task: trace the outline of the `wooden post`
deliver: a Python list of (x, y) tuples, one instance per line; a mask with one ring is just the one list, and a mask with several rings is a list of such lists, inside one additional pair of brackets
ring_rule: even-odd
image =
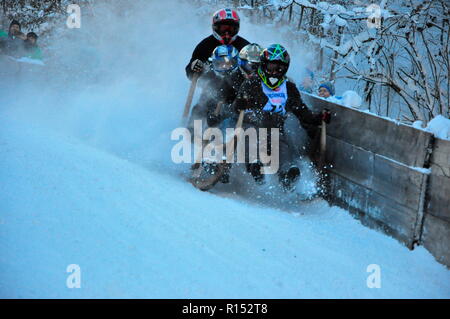
[(423, 223), (425, 211), (425, 201), (427, 188), (428, 184), (429, 176), (428, 174), (424, 174), (423, 177), (421, 190), (419, 202), (419, 209), (418, 209), (416, 222), (414, 228), (414, 235), (411, 242), (408, 247), (409, 249), (413, 249), (415, 244), (418, 244), (420, 241), (422, 233)]
[[(411, 244), (411, 249), (413, 249), (415, 244), (420, 244), (423, 230), (424, 217), (427, 212), (428, 197), (427, 197), (430, 190), (430, 174), (424, 174), (422, 182), (419, 203), (419, 207), (415, 226), (414, 227), (414, 235), (413, 240)], [(423, 167), (430, 168), (432, 163), (433, 156), (433, 152), (435, 148), (435, 139), (432, 135), (429, 140), (426, 154)]]

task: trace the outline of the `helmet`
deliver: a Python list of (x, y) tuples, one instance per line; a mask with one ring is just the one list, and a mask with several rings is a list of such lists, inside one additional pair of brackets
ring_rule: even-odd
[(226, 8), (216, 11), (213, 16), (212, 22), (213, 34), (215, 38), (223, 44), (229, 44), (233, 42), (236, 38), (239, 31), (240, 23), (240, 19), (236, 11), (231, 9)]
[(243, 47), (239, 54), (240, 62), (240, 68), (244, 75), (250, 76), (253, 74), (257, 74), (257, 71), (260, 64), (260, 55), (263, 49), (257, 43), (253, 43), (247, 45)]
[(232, 72), (238, 68), (239, 64), (239, 53), (236, 48), (231, 45), (222, 45), (215, 48), (210, 58), (212, 69), (217, 75), (225, 75)]
[(261, 59), (261, 64), (258, 70), (258, 74), (263, 81), (269, 88), (274, 89), (282, 84), (286, 79), (285, 75), (289, 67), (290, 61), (290, 57), (287, 51), (284, 47), (279, 44), (272, 44), (267, 48), (263, 50), (260, 57)]

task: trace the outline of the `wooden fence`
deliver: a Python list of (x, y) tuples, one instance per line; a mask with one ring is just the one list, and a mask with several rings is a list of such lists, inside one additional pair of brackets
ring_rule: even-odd
[(361, 220), (364, 225), (382, 230), (402, 242), (411, 250), (416, 245), (422, 245), (432, 253), (438, 261), (450, 267), (450, 141), (436, 139), (431, 133), (365, 112), (335, 104), (308, 94), (302, 94), (305, 101), (313, 110), (319, 111), (327, 107), (332, 113), (332, 121), (327, 127), (327, 181), (328, 199), (330, 203), (346, 209)]
[(450, 141), (446, 140), (436, 139), (434, 144), (433, 151), (431, 158), (431, 174), (430, 174), (427, 194), (426, 211), (424, 218), (423, 229), (420, 243), (424, 245), (440, 262), (450, 266)]

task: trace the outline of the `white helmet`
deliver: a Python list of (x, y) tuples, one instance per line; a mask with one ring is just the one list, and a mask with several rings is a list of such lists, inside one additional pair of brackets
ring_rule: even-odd
[(242, 48), (239, 54), (240, 60), (240, 69), (244, 74), (249, 76), (257, 73), (257, 70), (260, 64), (260, 56), (263, 49), (262, 47), (255, 43), (251, 43), (253, 44), (249, 44)]

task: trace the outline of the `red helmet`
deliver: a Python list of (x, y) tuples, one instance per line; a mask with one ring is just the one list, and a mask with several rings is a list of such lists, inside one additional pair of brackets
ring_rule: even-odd
[(236, 38), (239, 31), (240, 23), (240, 19), (236, 11), (231, 9), (226, 8), (217, 11), (214, 13), (212, 23), (213, 33), (214, 37), (218, 40), (223, 44), (229, 44), (233, 42)]

